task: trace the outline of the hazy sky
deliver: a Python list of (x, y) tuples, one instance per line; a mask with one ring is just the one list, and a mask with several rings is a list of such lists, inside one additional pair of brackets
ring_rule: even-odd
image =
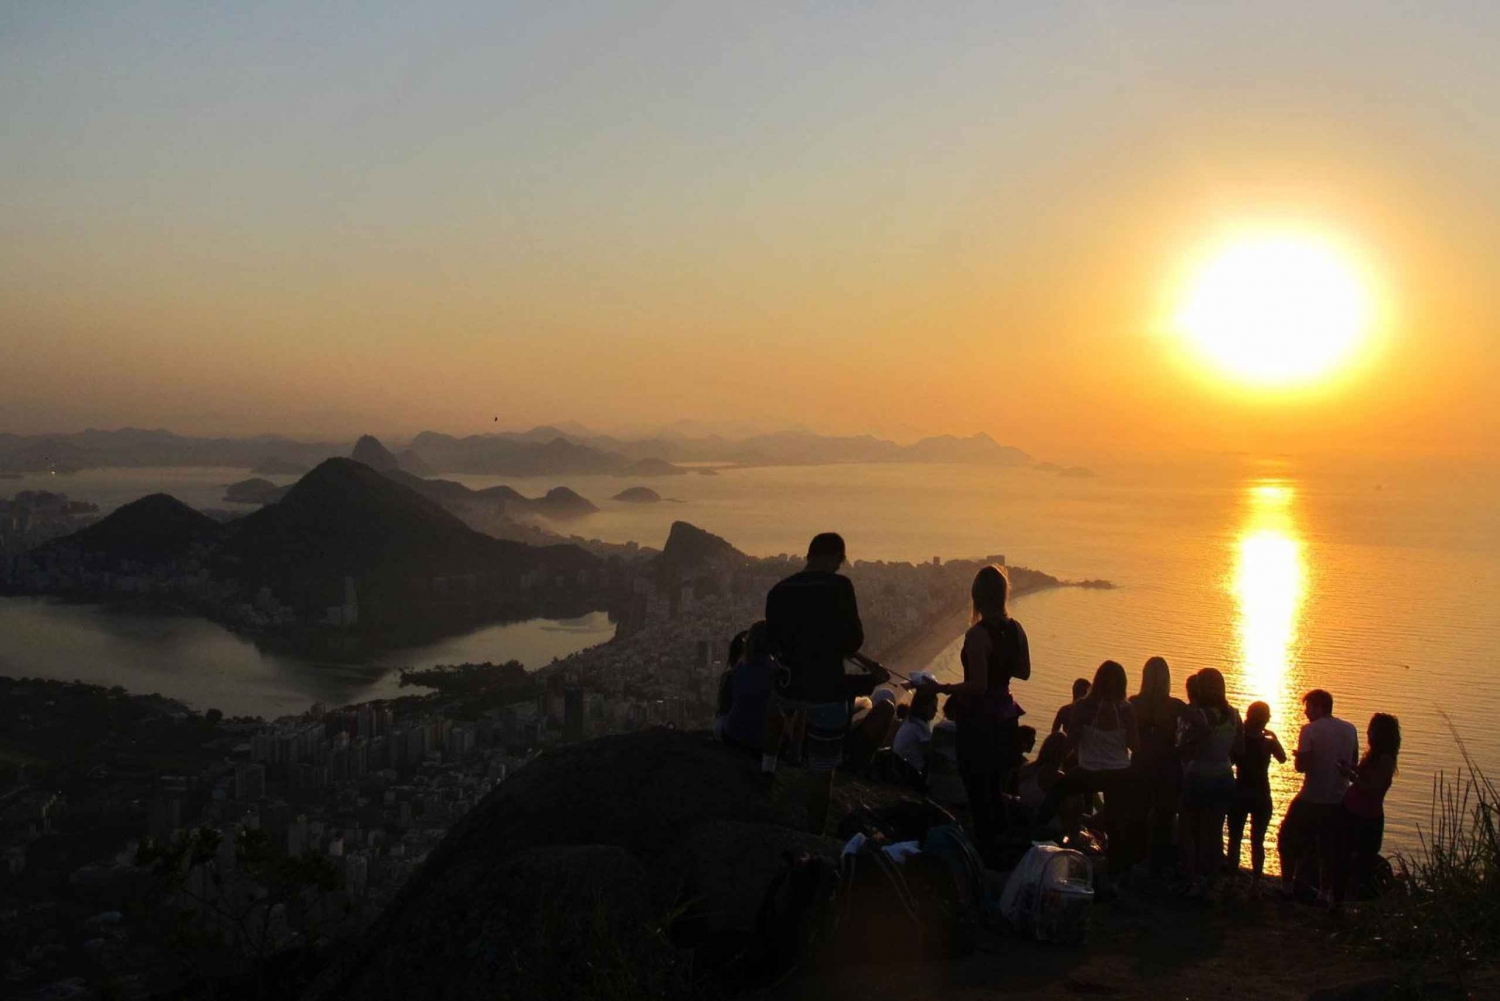
[[(619, 427), (685, 418), (786, 420), (829, 430), (983, 430), (1024, 447), (1332, 448), (1499, 454), (1500, 294), (1500, 4), (1476, 3), (570, 3), (64, 3), (0, 2), (0, 430), (31, 431), (136, 424), (195, 431), (479, 431), (546, 420)], [(1326, 234), (1376, 279), (1380, 321), (1369, 351), (1339, 379), (1296, 393), (1240, 392), (1193, 369), (1161, 328), (1175, 279), (1196, 247), (1247, 227), (1291, 227)]]

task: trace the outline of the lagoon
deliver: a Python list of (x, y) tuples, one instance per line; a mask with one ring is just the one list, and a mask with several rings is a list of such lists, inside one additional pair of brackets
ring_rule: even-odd
[(452, 663), (517, 660), (533, 669), (613, 637), (615, 628), (603, 611), (572, 619), (540, 619), (487, 626), (465, 634), (382, 654), (374, 664), (325, 663), (259, 649), (252, 640), (196, 616), (67, 603), (49, 599), (0, 597), (0, 675), (71, 680), (122, 686), (134, 694), (156, 693), (180, 700), (201, 711), (216, 707), (228, 715), (256, 715), (268, 718), (304, 712), (316, 701), (330, 706), (423, 693), (427, 689), (399, 688), (399, 668)]

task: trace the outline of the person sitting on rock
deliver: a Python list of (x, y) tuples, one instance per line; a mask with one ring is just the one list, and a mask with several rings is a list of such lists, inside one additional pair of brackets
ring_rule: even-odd
[(893, 722), (896, 715), (896, 694), (890, 688), (877, 688), (870, 697), (868, 710), (853, 726), (844, 743), (843, 753), (844, 765), (855, 768), (862, 768), (869, 763), (876, 752), (889, 745)]
[(929, 757), (933, 737), (932, 721), (937, 714), (938, 702), (936, 693), (919, 689), (914, 696), (906, 720), (898, 731), (892, 746), (894, 753), (925, 780), (929, 770)]
[(728, 698), (721, 697), (722, 716), (715, 726), (725, 744), (760, 752), (766, 731), (766, 717), (772, 694), (772, 679), (777, 666), (770, 653), (766, 623), (760, 620), (744, 633), (741, 655), (728, 672)]
[[(805, 569), (777, 583), (767, 595), (765, 619), (770, 642), (780, 664), (774, 683), (773, 711), (768, 713), (766, 738), (763, 744), (762, 771), (774, 776), (778, 756), (771, 749), (779, 747), (786, 719), (794, 713), (806, 713), (805, 758), (812, 775), (808, 797), (808, 824), (813, 833), (821, 833), (826, 822), (835, 770), (843, 758), (843, 741), (849, 730), (851, 689), (845, 679), (844, 660), (857, 653), (865, 638), (852, 582), (837, 572), (846, 561), (844, 540), (836, 533), (821, 533), (810, 542)], [(873, 682), (866, 691), (885, 681), (889, 675), (873, 672), (865, 678)]]
[[(1035, 760), (1022, 766), (1018, 772), (1017, 791), (1018, 802), (1027, 823), (1035, 823), (1047, 795), (1063, 776), (1062, 766), (1068, 750), (1067, 738), (1062, 733), (1051, 733), (1043, 740)], [(1060, 835), (1075, 829), (1082, 810), (1082, 797), (1068, 797), (1057, 808), (1062, 822), (1048, 832)]]
[(729, 645), (725, 669), (720, 676), (717, 692), (713, 733), (716, 739), (723, 739), (723, 723), (729, 712), (732, 704), (732, 677), (734, 668), (743, 658), (745, 644), (750, 630), (742, 630), (733, 637)]
[(1092, 684), (1088, 678), (1079, 677), (1073, 681), (1071, 691), (1071, 702), (1058, 708), (1052, 724), (1051, 733), (1058, 733), (1063, 732), (1067, 724), (1072, 708), (1078, 703), (1088, 696)]

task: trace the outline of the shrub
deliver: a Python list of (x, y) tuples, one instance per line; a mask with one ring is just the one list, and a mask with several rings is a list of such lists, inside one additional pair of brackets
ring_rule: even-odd
[(1434, 778), (1431, 816), (1427, 826), (1418, 825), (1419, 845), (1413, 853), (1398, 853), (1393, 859), (1396, 880), (1381, 897), (1360, 911), (1360, 926), (1367, 940), (1382, 952), (1407, 962), (1417, 978), (1433, 965), (1461, 979), (1467, 969), (1500, 953), (1500, 801), (1495, 786), (1473, 762), (1462, 740), (1454, 733), (1464, 764), (1453, 777), (1441, 772)]

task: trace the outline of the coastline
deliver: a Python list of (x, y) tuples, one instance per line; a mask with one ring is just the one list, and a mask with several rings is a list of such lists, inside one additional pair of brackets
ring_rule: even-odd
[[(889, 669), (903, 675), (922, 670), (955, 639), (963, 635), (970, 624), (971, 607), (968, 601), (963, 601), (948, 611), (941, 613), (888, 648), (873, 656)], [(1046, 590), (1068, 587), (1096, 588), (1113, 586), (1106, 583), (1093, 581), (1077, 582), (1045, 580), (1028, 586), (1017, 586), (1012, 593), (1012, 601)]]

